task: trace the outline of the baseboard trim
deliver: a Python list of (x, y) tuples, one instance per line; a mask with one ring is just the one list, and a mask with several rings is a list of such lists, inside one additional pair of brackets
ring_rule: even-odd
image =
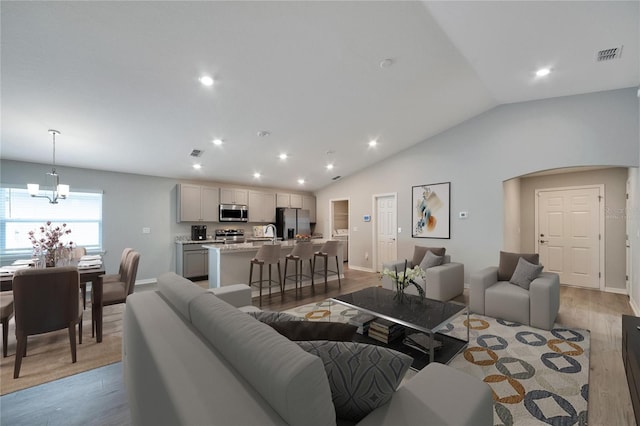
[(636, 316), (640, 316), (640, 305), (639, 307), (631, 297), (629, 300), (629, 303)]
[(349, 265), (349, 269), (360, 271), (367, 272), (375, 273), (376, 271), (371, 268), (367, 268), (363, 267)]
[(605, 292), (618, 294), (627, 295), (628, 295), (628, 293), (626, 289), (617, 288), (605, 287), (603, 291)]

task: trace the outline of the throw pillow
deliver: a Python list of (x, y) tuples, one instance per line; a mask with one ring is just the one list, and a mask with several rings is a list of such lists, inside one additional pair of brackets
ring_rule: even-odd
[(543, 265), (539, 265), (533, 264), (527, 261), (522, 256), (519, 260), (510, 282), (519, 286), (529, 291), (530, 283), (539, 276), (543, 268)]
[(442, 264), (444, 259), (444, 256), (438, 256), (434, 254), (430, 251), (427, 251), (427, 252), (423, 259), (420, 263), (419, 265), (421, 269), (426, 270), (431, 267), (438, 266)]
[(246, 313), (251, 316), (262, 322), (267, 323), (282, 321), (303, 321), (303, 318), (295, 316), (285, 313), (281, 312), (269, 311), (252, 311)]
[(438, 256), (444, 256), (446, 249), (443, 247), (424, 247), (415, 245), (414, 252), (412, 262), (412, 266), (419, 265), (425, 256), (428, 251), (430, 251), (434, 254)]
[(279, 321), (275, 322), (267, 322), (272, 328), (292, 341), (308, 341), (315, 340), (338, 341), (343, 341), (348, 342), (352, 341), (357, 330), (356, 326), (350, 324), (315, 321)]
[(337, 418), (357, 422), (378, 407), (382, 406), (390, 400), (412, 362), (412, 358), (399, 352), (383, 347), (352, 342), (338, 342), (315, 341), (311, 342), (297, 342), (302, 349), (321, 358), (327, 374)]
[(509, 281), (511, 278), (515, 270), (520, 257), (533, 264), (539, 264), (539, 255), (536, 253), (513, 253), (500, 251), (500, 260), (498, 268), (498, 281)]

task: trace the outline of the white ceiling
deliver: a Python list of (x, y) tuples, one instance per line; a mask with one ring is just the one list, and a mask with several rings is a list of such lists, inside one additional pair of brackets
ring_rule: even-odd
[[(57, 139), (57, 163), (63, 165), (189, 179), (208, 180), (314, 191), (329, 184), (335, 175), (347, 176), (500, 104), (613, 89), (639, 85), (639, 5), (638, 1), (536, 2), (292, 2), (167, 2), (1, 2), (1, 158), (44, 163), (51, 162), (51, 140), (46, 130), (52, 127), (63, 132)], [(620, 59), (596, 63), (596, 51), (624, 45)], [(203, 150), (201, 171), (194, 171), (189, 153), (194, 147)], [(197, 83), (202, 73), (210, 73), (217, 81), (211, 89)], [(546, 79), (535, 78), (534, 71), (544, 65), (554, 70)], [(392, 66), (383, 68), (378, 65), (385, 57), (393, 60)], [(225, 140), (220, 148), (210, 143), (215, 137)], [(373, 137), (379, 142), (375, 149), (366, 145)], [(277, 156), (284, 151), (291, 157), (283, 162)], [(267, 137), (256, 136), (262, 129), (272, 133)], [(336, 165), (331, 172), (324, 168), (329, 161)], [(254, 180), (254, 171), (263, 175)]]

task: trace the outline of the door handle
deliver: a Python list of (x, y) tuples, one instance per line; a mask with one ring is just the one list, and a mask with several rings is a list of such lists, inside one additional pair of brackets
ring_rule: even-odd
[(540, 243), (544, 243), (548, 241), (545, 240), (539, 240)]

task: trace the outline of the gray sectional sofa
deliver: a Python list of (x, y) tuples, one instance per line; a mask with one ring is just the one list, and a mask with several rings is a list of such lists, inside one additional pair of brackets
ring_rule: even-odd
[[(168, 273), (158, 278), (158, 290), (132, 294), (127, 300), (123, 331), (123, 369), (132, 421), (138, 425), (330, 425), (343, 422), (336, 418), (329, 384), (322, 360), (242, 311), (253, 310), (249, 286), (241, 285), (220, 289), (217, 295), (173, 273)], [(444, 365), (432, 363), (399, 388), (393, 395), (391, 401), (373, 411), (358, 424), (365, 425), (466, 425), (493, 425), (493, 407), (490, 386), (477, 379)]]

